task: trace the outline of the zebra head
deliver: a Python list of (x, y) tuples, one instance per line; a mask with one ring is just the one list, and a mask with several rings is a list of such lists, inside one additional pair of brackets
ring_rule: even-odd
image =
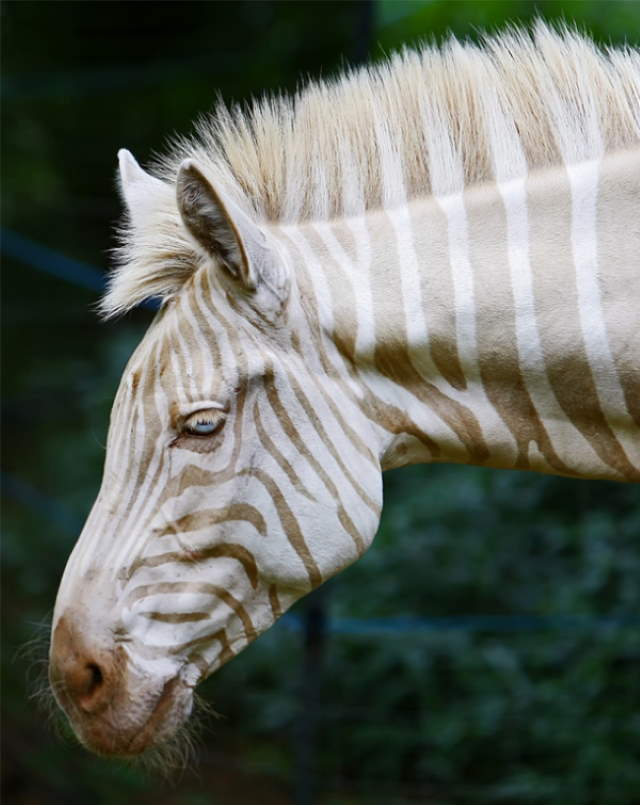
[[(299, 276), (301, 256), (281, 230), (261, 224), (211, 183), (193, 161), (182, 162), (174, 185), (147, 175), (127, 152), (121, 153), (121, 179), (131, 225), (130, 260), (153, 241), (155, 226), (168, 228), (176, 244), (189, 243), (191, 266), (183, 255), (164, 255), (184, 272), (180, 288), (171, 291), (124, 372), (112, 411), (102, 487), (66, 568), (55, 607), (50, 662), (51, 687), (83, 744), (98, 753), (126, 756), (138, 754), (170, 737), (190, 714), (194, 687), (258, 636), (300, 597), (355, 560), (367, 548), (377, 528), (381, 499), (381, 478), (375, 429), (361, 407), (357, 377), (327, 335)], [(127, 283), (131, 293), (145, 280), (125, 265), (118, 280)], [(164, 219), (153, 206), (173, 203), (173, 217)]]

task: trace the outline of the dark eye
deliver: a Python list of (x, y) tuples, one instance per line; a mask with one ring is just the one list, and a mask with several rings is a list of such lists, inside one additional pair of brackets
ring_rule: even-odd
[(214, 434), (222, 426), (225, 416), (224, 412), (219, 410), (212, 409), (210, 410), (198, 411), (192, 414), (184, 420), (182, 427), (182, 433), (187, 435), (205, 437)]

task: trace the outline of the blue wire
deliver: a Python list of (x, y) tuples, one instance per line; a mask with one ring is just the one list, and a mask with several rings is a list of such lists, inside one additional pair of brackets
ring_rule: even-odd
[[(0, 248), (6, 256), (20, 261), (31, 267), (84, 288), (102, 293), (106, 286), (106, 275), (101, 270), (81, 261), (71, 258), (32, 240), (7, 228), (1, 228), (0, 233)], [(158, 310), (158, 300), (149, 299), (142, 302), (139, 306), (153, 310)]]
[(92, 266), (59, 253), (47, 247), (41, 245), (9, 229), (3, 227), (0, 233), (1, 250), (4, 254), (39, 270), (91, 290), (102, 292), (105, 287), (104, 273)]
[[(559, 615), (476, 615), (425, 617), (403, 616), (374, 618), (331, 617), (328, 621), (328, 631), (332, 634), (358, 636), (393, 634), (409, 635), (413, 634), (452, 631), (475, 632), (515, 632), (549, 630), (573, 631), (607, 627), (640, 626), (640, 616), (625, 615), (613, 616)], [(286, 613), (281, 620), (285, 628), (297, 632), (303, 631), (305, 626), (303, 617), (295, 613)]]

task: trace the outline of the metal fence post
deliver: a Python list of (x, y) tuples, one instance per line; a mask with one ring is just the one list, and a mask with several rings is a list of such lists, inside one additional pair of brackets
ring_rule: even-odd
[(302, 618), (303, 624), (304, 654), (302, 666), (302, 674), (299, 685), (299, 712), (294, 726), (295, 784), (294, 800), (297, 805), (313, 805), (317, 800), (317, 737), (320, 719), (322, 671), (328, 628), (327, 601), (327, 588), (325, 584), (307, 597), (306, 604)]

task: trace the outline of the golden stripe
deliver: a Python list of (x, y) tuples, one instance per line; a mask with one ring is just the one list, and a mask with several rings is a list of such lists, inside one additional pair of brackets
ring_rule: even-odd
[(277, 588), (276, 584), (271, 584), (268, 591), (270, 604), (275, 621), (282, 615), (282, 610), (278, 595)]
[[(559, 403), (565, 414), (591, 445), (602, 461), (623, 478), (631, 479), (639, 477), (612, 431), (601, 408), (581, 332), (571, 238), (572, 226), (571, 195), (567, 173), (544, 172), (541, 176), (530, 175), (527, 185), (527, 199), (530, 212), (530, 251), (538, 326), (548, 377)], [(551, 300), (562, 300), (560, 317), (556, 306)]]
[(242, 470), (238, 474), (246, 475), (257, 478), (269, 493), (287, 538), (304, 565), (312, 588), (319, 586), (323, 581), (322, 576), (314, 558), (307, 545), (297, 520), (278, 486), (268, 474), (258, 468)]
[(200, 676), (197, 682), (203, 681), (208, 675), (210, 671), (209, 664), (199, 653), (195, 653), (188, 656), (188, 662), (198, 668), (200, 672)]
[(165, 526), (157, 535), (159, 537), (199, 530), (214, 525), (234, 521), (245, 521), (251, 523), (263, 537), (266, 533), (266, 524), (262, 515), (254, 506), (244, 503), (236, 503), (217, 509), (208, 509), (185, 515)]
[[(242, 420), (246, 398), (246, 383), (241, 383), (232, 402), (232, 409), (228, 418), (233, 423), (231, 437), (234, 441), (230, 458), (227, 467), (223, 470), (213, 472), (207, 471), (194, 464), (189, 464), (176, 476), (170, 480), (157, 501), (157, 509), (168, 499), (180, 496), (186, 489), (195, 486), (214, 486), (232, 479), (236, 476), (236, 465), (242, 446)], [(244, 356), (239, 356), (236, 351), (238, 365), (244, 370)], [(229, 330), (228, 324), (220, 317), (221, 322), (225, 328)]]
[(467, 382), (461, 365), (457, 342), (456, 311), (454, 287), (452, 273), (448, 270), (449, 258), (448, 227), (445, 214), (434, 200), (428, 198), (416, 208), (411, 223), (416, 253), (420, 255), (421, 263), (430, 269), (421, 272), (420, 283), (423, 310), (428, 311), (427, 320), (429, 347), (434, 364), (444, 379), (455, 389), (462, 390), (467, 389)]
[(272, 440), (268, 435), (263, 425), (259, 411), (259, 402), (255, 401), (253, 409), (253, 414), (258, 436), (264, 448), (276, 461), (287, 476), (294, 489), (306, 497), (313, 502), (317, 502), (314, 496), (306, 489), (301, 480), (289, 462), (280, 451)]
[[(507, 253), (508, 240), (506, 214), (503, 200), (496, 185), (484, 187), (467, 198), (467, 213), (471, 263), (473, 267), (477, 330), (477, 346), (480, 375), (487, 397), (512, 434), (518, 450), (514, 466), (518, 469), (530, 469), (529, 451), (531, 442), (535, 443), (551, 469), (560, 474), (571, 474), (571, 469), (559, 457), (529, 394), (522, 373), (516, 333), (516, 314)], [(503, 248), (498, 251), (495, 243), (503, 244)]]
[(221, 665), (233, 658), (235, 655), (230, 645), (226, 632), (226, 630), (222, 629), (212, 635), (212, 639), (218, 640), (221, 645), (221, 651), (218, 658)]
[(144, 612), (135, 613), (150, 620), (152, 620), (167, 623), (174, 623), (192, 622), (204, 620), (210, 617), (210, 613), (204, 612), (176, 613)]
[[(153, 430), (152, 426), (159, 422), (153, 399), (155, 355), (158, 348), (157, 344), (152, 347), (144, 373), (138, 380), (137, 395), (142, 395), (142, 400), (135, 400), (134, 396), (130, 394), (131, 406), (131, 413), (123, 409), (118, 422), (118, 438), (125, 442), (122, 464), (111, 471), (120, 475), (122, 472), (121, 465), (125, 466), (125, 480), (123, 486), (127, 487), (126, 478), (127, 474), (135, 478), (129, 495), (125, 498), (120, 495), (119, 508), (121, 514), (115, 528), (120, 528), (138, 499), (142, 484), (147, 480), (147, 474), (153, 458), (160, 429), (159, 425)], [(145, 427), (145, 435), (141, 453), (135, 452), (136, 444), (136, 433), (138, 426), (140, 402), (141, 402)], [(154, 489), (159, 478), (164, 472), (163, 459), (162, 454), (149, 488)], [(153, 412), (149, 412), (150, 399), (154, 403)], [(114, 542), (114, 551), (117, 546)]]
[[(297, 429), (288, 415), (280, 399), (274, 384), (272, 377), (267, 377), (265, 387), (269, 401), (275, 414), (278, 418), (284, 431), (301, 454), (305, 457), (336, 502), (339, 516), (341, 512), (343, 521), (348, 524), (347, 532), (352, 538), (360, 555), (366, 549), (361, 536), (345, 510), (338, 489), (320, 463), (304, 444)], [(376, 514), (380, 512), (378, 507)]]
[[(377, 469), (379, 469), (379, 460), (356, 431), (349, 425), (328, 393), (317, 383), (317, 387), (330, 410), (351, 443), (360, 453), (365, 458)], [(357, 409), (361, 410), (360, 405)]]
[(334, 258), (322, 239), (311, 227), (305, 227), (304, 239), (324, 272), (331, 297), (331, 306), (334, 325), (332, 335), (332, 339), (343, 355), (347, 357), (352, 361), (356, 361), (356, 330), (354, 312), (356, 308), (356, 301), (353, 285), (351, 278)]
[[(355, 365), (347, 360), (344, 367), (351, 377), (363, 388), (364, 395), (361, 400), (344, 381), (338, 378), (336, 371), (328, 359), (318, 318), (316, 308), (305, 303), (305, 298), (314, 299), (313, 286), (305, 263), (296, 243), (290, 240), (289, 246), (299, 254), (297, 279), (300, 287), (303, 300), (302, 306), (307, 326), (311, 335), (312, 346), (325, 374), (339, 384), (346, 397), (363, 412), (364, 416), (387, 432), (397, 435), (405, 433), (420, 441), (435, 459), (441, 455), (441, 448), (433, 438), (421, 432), (404, 411), (382, 400), (361, 383)], [(292, 346), (299, 354), (302, 360), (305, 360), (305, 355), (297, 337), (292, 336)]]
[[(456, 434), (466, 450), (466, 458), (473, 463), (482, 464), (488, 459), (489, 453), (481, 428), (473, 412), (465, 406), (447, 396), (421, 374), (411, 360), (407, 334), (404, 303), (399, 282), (389, 282), (387, 274), (372, 274), (371, 285), (376, 344), (374, 355), (374, 364), (379, 373), (406, 389), (434, 411), (439, 418)], [(397, 236), (387, 215), (382, 213), (369, 221), (367, 225), (376, 227), (376, 243), (396, 244)], [(398, 258), (395, 245), (388, 259), (394, 261)]]
[[(221, 651), (218, 657), (219, 665), (223, 664), (234, 657), (235, 653), (232, 649), (225, 630), (221, 629), (212, 634), (206, 634), (188, 641), (171, 647), (168, 653), (175, 654), (183, 654), (187, 649), (204, 644), (208, 644), (215, 640), (220, 642), (221, 646)], [(167, 650), (165, 647), (164, 652), (160, 650), (156, 652), (156, 655), (163, 656)], [(211, 668), (207, 663), (206, 670), (207, 675), (211, 672)]]
[(606, 324), (609, 343), (628, 412), (640, 429), (640, 244), (640, 152), (626, 151), (603, 160), (597, 206), (598, 233), (597, 233), (599, 276), (603, 314)]
[(328, 435), (321, 421), (294, 376), (289, 371), (288, 375), (289, 381), (297, 399), (307, 415), (310, 423), (315, 429), (319, 437), (342, 471), (344, 475), (349, 481), (354, 489), (363, 501), (377, 516), (380, 512), (380, 506), (374, 501), (370, 497), (360, 484), (357, 482), (345, 465)]
[[(212, 319), (218, 319), (218, 316), (213, 307), (207, 307), (207, 300), (213, 300), (213, 292), (209, 284), (208, 271), (204, 270), (198, 273), (194, 280), (194, 284), (199, 281), (200, 285), (200, 294), (198, 294), (194, 286), (194, 303), (191, 309), (195, 318), (200, 325), (203, 335), (209, 332), (211, 336), (207, 340), (212, 352), (210, 359), (214, 367), (222, 367), (223, 362), (215, 331), (211, 324)], [(200, 299), (205, 306), (205, 312), (202, 311)]]
[(216, 593), (220, 599), (230, 607), (242, 621), (247, 640), (250, 641), (257, 637), (257, 632), (245, 607), (230, 593), (223, 588), (216, 585), (210, 585), (213, 591), (215, 589)]
[(221, 654), (221, 664), (235, 656), (227, 638), (225, 630), (220, 630), (214, 633), (208, 633), (179, 644), (150, 646), (140, 643), (136, 644), (136, 654), (142, 658), (149, 659), (166, 658), (167, 654), (171, 655), (186, 654), (189, 661), (193, 661), (202, 672), (206, 677), (212, 670), (208, 663), (195, 651), (189, 652), (189, 649), (198, 649), (205, 648), (215, 640), (219, 640), (223, 646)]
[(379, 372), (397, 384), (407, 389), (422, 402), (433, 410), (436, 415), (451, 428), (458, 437), (466, 450), (469, 461), (476, 464), (485, 464), (490, 454), (479, 423), (473, 412), (467, 407), (447, 396), (431, 383), (427, 382), (414, 366), (407, 352), (398, 344), (379, 344), (375, 351), (375, 364)]
[[(349, 385), (339, 378), (327, 355), (315, 305), (309, 305), (306, 299), (315, 299), (313, 288), (302, 254), (295, 243), (291, 240), (290, 245), (299, 254), (297, 281), (301, 288), (302, 302), (302, 308), (311, 337), (311, 344), (325, 374), (339, 384), (342, 391), (356, 407), (361, 407), (361, 400), (352, 390)], [(345, 360), (345, 369), (353, 380), (361, 386), (357, 370), (354, 363)], [(293, 334), (291, 340), (292, 346), (299, 354), (301, 359), (305, 361), (306, 357), (296, 334)], [(386, 429), (386, 426), (374, 418), (372, 421)], [(371, 396), (371, 392), (365, 389), (365, 393)], [(386, 404), (378, 400), (380, 407)], [(367, 412), (363, 412), (367, 416)]]
[(247, 639), (252, 640), (258, 635), (244, 606), (230, 593), (220, 586), (203, 582), (161, 582), (156, 584), (142, 585), (133, 589), (128, 595), (126, 601), (131, 605), (137, 601), (150, 596), (162, 594), (198, 593), (217, 597), (233, 610), (242, 621)]
[(136, 560), (131, 566), (127, 575), (127, 579), (131, 578), (141, 567), (155, 567), (165, 564), (175, 562), (186, 564), (195, 564), (213, 558), (233, 558), (240, 562), (246, 573), (253, 588), (257, 588), (258, 578), (258, 569), (253, 555), (243, 546), (232, 543), (221, 543), (205, 548), (191, 550), (185, 553), (169, 552)]

